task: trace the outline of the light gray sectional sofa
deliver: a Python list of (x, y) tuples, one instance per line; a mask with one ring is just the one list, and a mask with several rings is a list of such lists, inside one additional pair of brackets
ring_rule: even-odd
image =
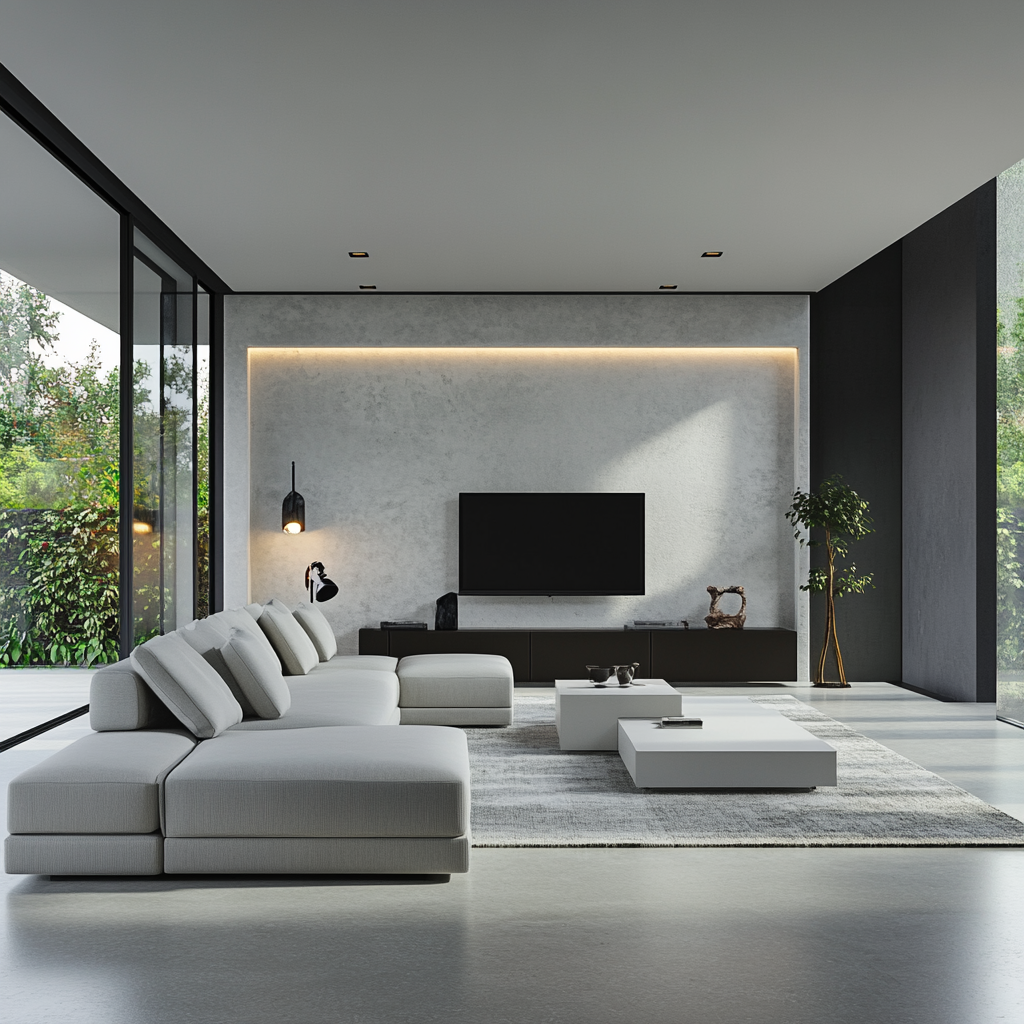
[(138, 875), (207, 873), (449, 873), (469, 870), (470, 775), (465, 733), (449, 726), (506, 725), (512, 721), (512, 668), (498, 656), (442, 655), (407, 658), (338, 655), (334, 635), (319, 610), (306, 604), (293, 611), (274, 601), (216, 614), (140, 646), (129, 659), (95, 672), (90, 693), (90, 734), (18, 776), (8, 787), (7, 873), (66, 875)]

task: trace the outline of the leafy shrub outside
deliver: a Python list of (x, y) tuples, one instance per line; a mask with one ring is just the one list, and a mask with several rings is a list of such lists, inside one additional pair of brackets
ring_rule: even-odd
[(4, 622), (0, 640), (0, 667), (12, 667), (36, 664), (89, 665), (119, 660), (118, 513), (116, 508), (93, 506), (79, 509), (40, 510), (28, 517), (7, 510), (0, 512), (0, 558), (9, 565), (14, 559), (16, 566), (0, 592), (0, 622)]

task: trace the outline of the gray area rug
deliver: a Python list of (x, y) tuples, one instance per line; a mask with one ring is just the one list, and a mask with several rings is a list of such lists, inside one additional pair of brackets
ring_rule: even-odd
[(988, 846), (1024, 845), (1024, 824), (907, 759), (788, 695), (751, 698), (773, 708), (837, 748), (839, 785), (806, 792), (703, 792), (638, 790), (616, 753), (560, 752), (554, 724), (554, 696), (516, 695), (514, 725), (507, 729), (467, 728), (472, 776), (472, 835), (476, 847), (689, 846)]

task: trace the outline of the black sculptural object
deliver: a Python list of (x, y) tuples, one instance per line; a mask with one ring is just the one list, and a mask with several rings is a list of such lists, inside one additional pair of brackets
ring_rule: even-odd
[(458, 629), (458, 597), (456, 592), (449, 592), (436, 600), (435, 630), (453, 631)]

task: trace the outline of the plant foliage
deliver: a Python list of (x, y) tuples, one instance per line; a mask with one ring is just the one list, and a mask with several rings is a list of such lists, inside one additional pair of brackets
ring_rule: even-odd
[[(794, 538), (803, 546), (813, 547), (825, 543), (828, 565), (810, 569), (807, 583), (799, 589), (805, 591), (826, 593), (829, 589), (829, 565), (833, 566), (831, 593), (836, 598), (848, 593), (863, 593), (868, 586), (873, 586), (873, 574), (858, 575), (854, 564), (836, 569), (834, 562), (836, 558), (844, 559), (848, 556), (850, 545), (873, 531), (867, 503), (850, 487), (843, 482), (841, 475), (835, 474), (821, 483), (817, 492), (805, 493), (799, 489), (794, 493), (792, 507), (785, 515), (794, 527)], [(816, 529), (824, 531), (824, 541), (812, 539), (810, 531)], [(800, 527), (808, 531), (806, 537)]]
[(12, 511), (0, 511), (0, 558), (17, 564), (0, 593), (0, 620), (4, 625), (0, 640), (0, 664), (5, 667), (30, 664), (87, 665), (118, 660), (118, 509), (92, 506), (83, 509), (43, 510), (18, 523)]
[[(805, 493), (799, 489), (794, 493), (791, 508), (785, 515), (794, 528), (794, 538), (803, 546), (825, 545), (826, 565), (810, 569), (807, 582), (800, 590), (824, 593), (826, 601), (826, 620), (824, 641), (815, 668), (814, 681), (815, 685), (835, 685), (826, 681), (828, 651), (833, 650), (839, 685), (848, 686), (836, 628), (835, 599), (849, 593), (863, 593), (867, 586), (873, 586), (873, 574), (858, 575), (855, 564), (836, 566), (837, 559), (846, 560), (851, 544), (872, 532), (872, 520), (868, 514), (868, 503), (843, 481), (837, 473), (821, 482), (817, 492)], [(824, 541), (812, 539), (811, 530), (824, 531)]]

